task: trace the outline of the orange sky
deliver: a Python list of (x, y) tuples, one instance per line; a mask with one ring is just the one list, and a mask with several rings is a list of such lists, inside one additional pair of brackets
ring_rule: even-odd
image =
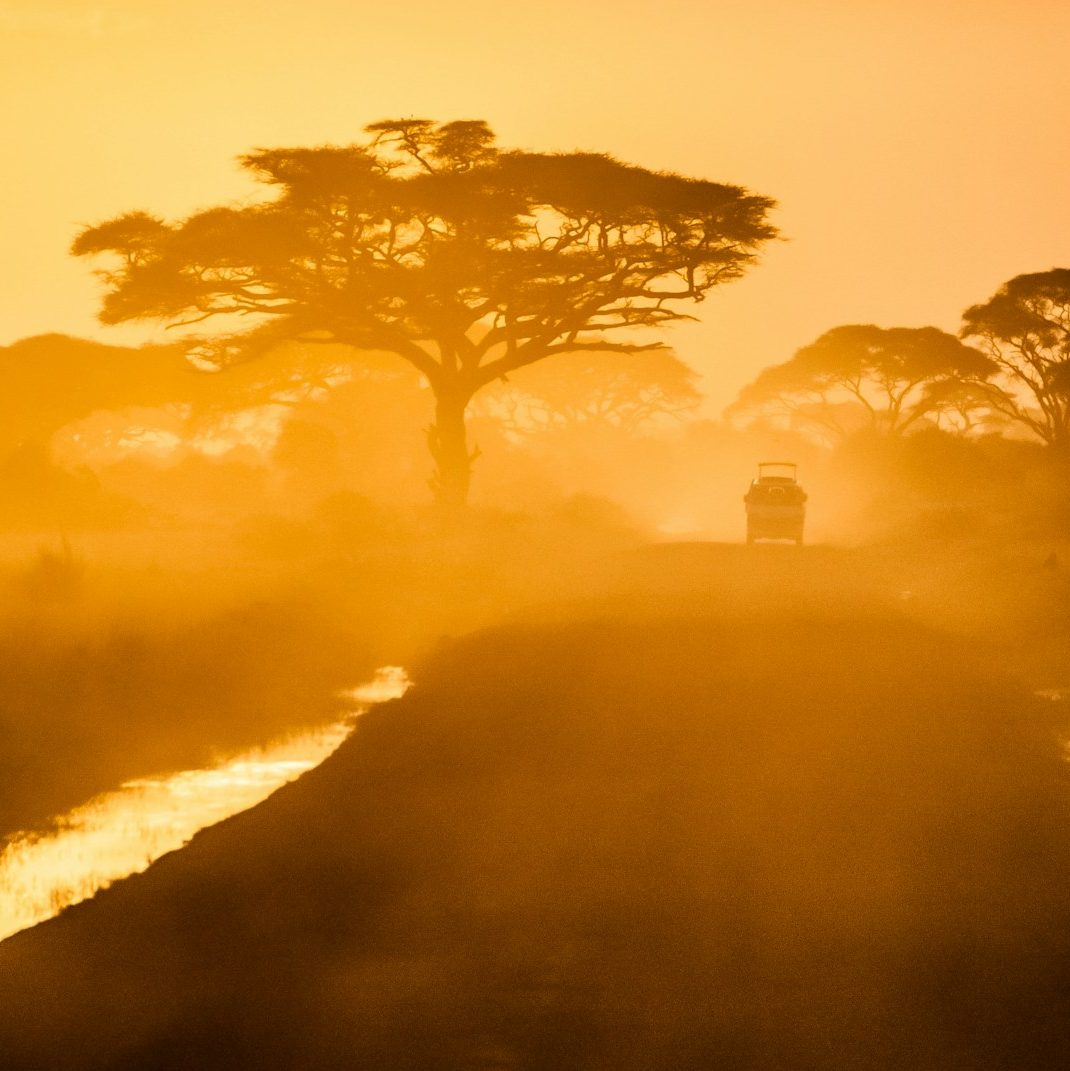
[(78, 227), (138, 207), (170, 217), (258, 192), (235, 167), (234, 156), (254, 146), (353, 141), (366, 123), (385, 117), (487, 118), (506, 147), (603, 150), (642, 165), (746, 185), (781, 202), (776, 221), (790, 240), (767, 251), (761, 266), (699, 307), (704, 323), (671, 332), (679, 354), (704, 374), (713, 412), (764, 365), (780, 361), (830, 326), (852, 322), (957, 328), (960, 311), (1017, 273), (1070, 265), (1070, 62), (1070, 5), (1063, 0), (689, 0), (544, 0), (527, 8), (501, 0), (303, 0), (299, 3), (243, 0), (0, 0), (0, 80), (6, 165), (0, 174), (0, 344), (48, 330), (132, 342), (148, 333), (96, 325), (97, 288), (86, 265), (65, 252)]

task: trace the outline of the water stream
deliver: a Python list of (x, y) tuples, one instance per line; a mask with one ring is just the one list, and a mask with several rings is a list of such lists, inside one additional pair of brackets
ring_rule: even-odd
[(132, 780), (59, 818), (53, 831), (42, 834), (17, 834), (7, 840), (0, 852), (0, 940), (56, 914), (67, 906), (85, 899), (117, 879), (143, 870), (158, 857), (183, 845), (199, 830), (256, 804), (281, 786), (325, 760), (353, 730), (353, 717), (372, 704), (403, 695), (410, 682), (401, 667), (382, 667), (371, 682), (343, 693), (357, 707), (342, 721), (303, 732), (232, 757), (210, 768), (181, 771), (167, 776)]
[[(322, 762), (353, 730), (353, 717), (372, 704), (402, 695), (411, 683), (401, 667), (383, 667), (371, 682), (343, 693), (357, 707), (345, 720), (298, 734), (233, 757), (210, 768), (183, 771), (162, 777), (132, 780), (61, 817), (50, 833), (14, 835), (0, 851), (0, 939), (59, 913), (65, 906), (86, 899), (113, 881), (142, 870), (161, 855), (185, 844), (198, 830), (255, 805), (279, 787)], [(1039, 689), (1037, 696), (1055, 702), (1070, 701), (1070, 688)]]

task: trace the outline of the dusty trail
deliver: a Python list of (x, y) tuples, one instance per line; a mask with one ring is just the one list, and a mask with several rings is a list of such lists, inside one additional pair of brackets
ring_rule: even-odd
[(447, 644), (412, 671), (418, 685), (409, 697), (375, 710), (334, 757), (260, 806), (199, 835), (188, 848), (58, 919), (0, 944), (0, 1045), (12, 1068), (413, 1068), (749, 1068), (1054, 1067), (1068, 1062), (1066, 970), (1070, 969), (1070, 803), (1057, 708), (986, 665), (967, 644), (920, 627), (905, 617), (796, 602), (745, 614), (721, 592), (654, 590), (637, 576), (629, 594), (586, 599), (586, 611), (547, 606), (514, 625)]

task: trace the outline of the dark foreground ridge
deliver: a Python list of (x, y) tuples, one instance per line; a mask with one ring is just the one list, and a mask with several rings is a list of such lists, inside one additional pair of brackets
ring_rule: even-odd
[(8, 1071), (197, 1069), (435, 1071), (466, 1069), (756, 1069), (1013, 1069), (1070, 1067), (1070, 790), (1051, 711), (1008, 683), (988, 678), (956, 644), (900, 621), (790, 619), (724, 623), (702, 618), (644, 620), (636, 613), (624, 620), (514, 626), (454, 642), (416, 670), (418, 686), (407, 698), (372, 711), (333, 759), (261, 805), (198, 836), (189, 847), (55, 920), (0, 944), (0, 1064)]

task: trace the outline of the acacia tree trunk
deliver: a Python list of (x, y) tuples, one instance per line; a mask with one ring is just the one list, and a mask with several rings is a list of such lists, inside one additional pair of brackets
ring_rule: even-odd
[(472, 464), (477, 454), (468, 450), (465, 416), (471, 394), (464, 391), (448, 390), (436, 394), (435, 422), (428, 430), (428, 442), (436, 467), (431, 483), (437, 504), (447, 512), (463, 510), (467, 503), (471, 479)]

